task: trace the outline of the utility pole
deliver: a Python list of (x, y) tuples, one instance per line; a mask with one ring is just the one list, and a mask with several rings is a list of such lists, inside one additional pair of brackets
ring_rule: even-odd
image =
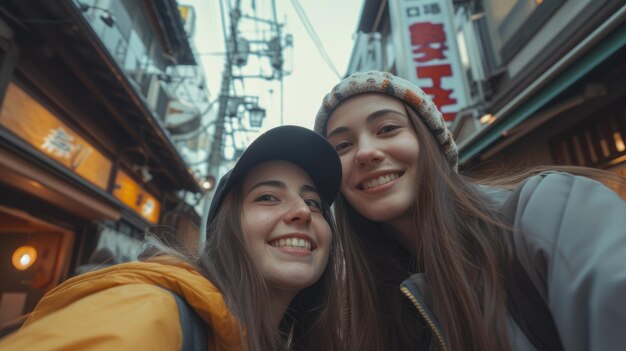
[[(224, 1), (232, 0), (219, 0), (222, 19), (222, 28), (224, 35), (226, 58), (222, 75), (220, 94), (218, 98), (219, 106), (215, 123), (215, 129), (208, 160), (208, 173), (219, 179), (219, 169), (224, 159), (223, 153), (225, 134), (225, 124), (228, 117), (239, 117), (239, 107), (243, 106), (245, 111), (248, 115), (250, 129), (260, 128), (266, 111), (258, 105), (258, 96), (248, 96), (244, 95), (236, 96), (231, 96), (231, 84), (234, 79), (242, 79), (252, 78), (272, 80), (280, 78), (281, 86), (281, 124), (283, 124), (283, 92), (284, 62), (283, 49), (292, 45), (292, 37), (289, 36), (288, 44), (283, 45), (282, 40), (281, 25), (277, 20), (276, 5), (275, 0), (271, 0), (273, 21), (265, 19), (242, 14), (241, 5), (241, 0), (236, 0), (229, 14), (230, 19), (229, 28), (227, 29), (224, 13)], [(242, 67), (247, 65), (248, 55), (255, 55), (268, 58), (274, 73), (270, 76), (264, 75), (233, 75), (233, 65)], [(246, 38), (238, 33), (239, 20), (254, 21), (270, 25), (273, 35), (269, 41), (263, 38)], [(206, 234), (208, 213), (211, 200), (212, 192), (206, 192), (204, 196), (204, 203), (200, 229), (200, 243), (204, 242)]]
[[(220, 91), (218, 115), (215, 124), (215, 133), (211, 147), (209, 161), (209, 172), (216, 174), (220, 165), (222, 160), (224, 127), (227, 109), (229, 102), (230, 89), (232, 78), (232, 70), (233, 58), (237, 51), (237, 32), (238, 22), (240, 18), (240, 6), (241, 0), (236, 0), (236, 4), (230, 14), (230, 33), (225, 39), (226, 58), (222, 75), (221, 87)], [(222, 0), (220, 0), (220, 6), (222, 7)]]
[[(220, 0), (220, 9), (222, 16), (222, 28), (224, 33), (226, 57), (223, 71), (220, 92), (218, 99), (219, 103), (218, 113), (215, 123), (215, 132), (211, 146), (209, 157), (208, 170), (208, 174), (214, 174), (216, 179), (219, 181), (219, 167), (222, 161), (224, 129), (225, 120), (229, 102), (230, 89), (232, 78), (232, 70), (233, 58), (237, 51), (237, 34), (238, 22), (240, 18), (240, 6), (241, 0), (236, 0), (234, 9), (229, 13), (230, 19), (230, 24), (229, 33), (227, 33), (223, 15), (224, 11), (223, 1), (231, 1), (229, 0)], [(204, 194), (203, 212), (201, 217), (199, 242), (203, 244), (206, 239), (208, 215), (213, 193), (212, 191)]]
[(284, 58), (282, 54), (282, 49), (281, 40), (282, 36), (281, 31), (281, 26), (279, 25), (275, 0), (271, 0), (272, 7), (272, 11), (273, 19), (276, 24), (276, 30), (278, 39), (280, 54), (281, 56), (280, 69), (277, 70), (279, 75), (280, 87), (280, 125), (284, 125), (284, 83), (283, 85), (284, 79), (284, 74), (283, 70)]
[(220, 165), (222, 157), (224, 126), (226, 113), (228, 106), (231, 80), (232, 76), (232, 69), (230, 59), (227, 58), (225, 61), (221, 84), (219, 99), (219, 105), (217, 117), (215, 124), (215, 132), (211, 147), (209, 161), (209, 173), (216, 174)]

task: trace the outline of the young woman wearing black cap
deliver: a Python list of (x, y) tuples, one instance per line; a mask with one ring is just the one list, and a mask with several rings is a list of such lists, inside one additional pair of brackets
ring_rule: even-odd
[(336, 238), (329, 208), (338, 190), (341, 173), (340, 163), (336, 153), (324, 138), (305, 128), (286, 126), (267, 131), (251, 144), (231, 171), (221, 179), (211, 206), (206, 244), (200, 255), (156, 241), (143, 262), (126, 263), (75, 277), (55, 288), (44, 297), (21, 330), (0, 342), (0, 349), (30, 350), (75, 349), (104, 350), (175, 350), (185, 349), (228, 350), (340, 350), (339, 297), (336, 280), (340, 274)]
[[(460, 175), (457, 170), (457, 148), (437, 108), (423, 91), (407, 81), (383, 72), (356, 73), (342, 80), (325, 98), (316, 119), (315, 130), (328, 138), (340, 155), (343, 171), (340, 193), (335, 205), (339, 234), (345, 258), (349, 303), (350, 331), (344, 339), (350, 350), (610, 350), (625, 349), (626, 338), (626, 204), (614, 191), (591, 179), (562, 172), (531, 173), (500, 179), (500, 188)], [(608, 174), (588, 169), (570, 168), (570, 172), (610, 179)], [(613, 179), (624, 187), (624, 180)]]

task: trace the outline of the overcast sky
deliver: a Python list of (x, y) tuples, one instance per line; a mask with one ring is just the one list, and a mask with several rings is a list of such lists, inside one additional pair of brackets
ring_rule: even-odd
[[(284, 79), (284, 124), (294, 124), (312, 128), (314, 116), (324, 95), (339, 79), (323, 60), (297, 15), (291, 0), (276, 0), (279, 21), (284, 23), (283, 32), (292, 34), (294, 39), (293, 53), (286, 52), (287, 68), (293, 68), (293, 73)], [(363, 0), (298, 0), (305, 11), (327, 52), (341, 75), (345, 74), (353, 45), (353, 35), (355, 31)], [(219, 0), (178, 0), (182, 4), (194, 5), (197, 15), (196, 31), (194, 39), (199, 52), (212, 54), (201, 56), (212, 100), (218, 97), (220, 88), (224, 57), (212, 55), (224, 51), (224, 43), (220, 13)], [(280, 125), (280, 86), (278, 82), (250, 79), (245, 81), (245, 94), (250, 95), (259, 95), (261, 99), (260, 104), (268, 110), (262, 131)], [(258, 16), (268, 18), (271, 14), (271, 0), (255, 0)], [(258, 28), (268, 28), (262, 24), (244, 20), (241, 24), (242, 34), (246, 37), (246, 32)], [(245, 68), (247, 72), (258, 72), (263, 63), (251, 58), (249, 66)], [(248, 11), (253, 0), (242, 0), (245, 14), (253, 15)], [(265, 66), (269, 67), (266, 60)], [(266, 69), (265, 73), (271, 72)]]

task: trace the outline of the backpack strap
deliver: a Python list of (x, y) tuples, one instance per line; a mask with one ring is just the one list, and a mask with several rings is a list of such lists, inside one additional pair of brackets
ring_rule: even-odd
[(181, 350), (184, 351), (204, 351), (208, 350), (208, 343), (207, 326), (204, 321), (186, 301), (180, 295), (168, 290), (174, 298), (177, 304), (179, 312), (179, 316), (183, 339)]
[[(564, 350), (551, 311), (542, 296), (539, 292), (516, 254), (514, 252), (512, 260), (510, 279), (506, 279), (507, 297), (508, 310), (512, 317), (533, 345), (540, 351), (546, 350), (555, 351)], [(521, 190), (526, 182), (523, 182), (511, 193), (503, 208), (506, 224), (514, 225), (516, 210)]]

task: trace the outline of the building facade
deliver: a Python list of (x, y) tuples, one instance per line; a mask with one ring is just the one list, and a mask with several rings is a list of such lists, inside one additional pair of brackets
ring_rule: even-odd
[(198, 213), (184, 199), (201, 192), (200, 179), (192, 172), (181, 150), (199, 142), (191, 137), (200, 125), (199, 107), (206, 101), (204, 74), (197, 66), (188, 36), (190, 7), (181, 12), (175, 0), (135, 1), (84, 0), (36, 1), (8, 0), (0, 4), (0, 263), (0, 328), (20, 320), (30, 311), (45, 292), (68, 277), (84, 270), (84, 266), (121, 262), (136, 259), (146, 229), (162, 224), (170, 226), (159, 234), (198, 240)]
[[(549, 164), (587, 166), (608, 170), (626, 178), (626, 84), (626, 6), (623, 1), (603, 0), (482, 0), (450, 1), (400, 0), (374, 1), (365, 0), (363, 5), (357, 37), (348, 72), (376, 69), (389, 71), (412, 80), (419, 41), (402, 39), (412, 35), (430, 39), (427, 49), (440, 50), (442, 41), (422, 28), (421, 32), (410, 32), (414, 21), (435, 23), (427, 18), (420, 20), (410, 19), (433, 9), (451, 9), (452, 30), (441, 34), (453, 39), (454, 45), (461, 64), (457, 72), (463, 79), (464, 103), (448, 121), (459, 146), (461, 167), (470, 168), (477, 173), (488, 173), (496, 170)], [(618, 189), (625, 198), (626, 189)], [(424, 89), (434, 97), (437, 104), (437, 96)], [(459, 97), (449, 93), (450, 98)]]

